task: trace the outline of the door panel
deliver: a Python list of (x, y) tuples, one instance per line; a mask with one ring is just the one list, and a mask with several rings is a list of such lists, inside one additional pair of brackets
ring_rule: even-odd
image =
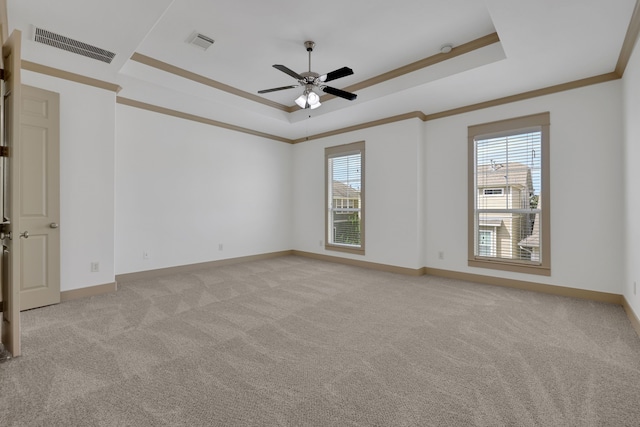
[(47, 216), (47, 181), (46, 176), (47, 172), (46, 168), (47, 148), (47, 129), (22, 124), (21, 134), (22, 142), (21, 150), (22, 158), (21, 179), (23, 183), (23, 187), (29, 191), (23, 191), (21, 202), (21, 217), (35, 218)]
[[(22, 242), (21, 249), (22, 250), (21, 257), (23, 261), (22, 266), (22, 276), (21, 291), (24, 296), (24, 291), (36, 291), (47, 287), (47, 235), (43, 236), (32, 236)], [(30, 262), (23, 262), (28, 259)]]
[[(21, 193), (20, 216), (21, 230), (30, 233), (21, 239), (22, 248), (21, 255), (21, 310), (53, 304), (60, 302), (60, 286), (59, 227), (59, 151), (59, 94), (23, 85), (20, 123), (21, 129), (21, 144), (20, 163)], [(50, 224), (56, 224), (55, 229)]]

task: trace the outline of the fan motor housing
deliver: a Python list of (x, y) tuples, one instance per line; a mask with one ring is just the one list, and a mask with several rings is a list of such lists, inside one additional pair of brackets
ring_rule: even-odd
[(318, 78), (320, 76), (318, 73), (314, 72), (302, 72), (304, 73), (300, 73), (300, 76), (304, 77), (306, 82), (309, 83), (313, 83), (317, 77)]

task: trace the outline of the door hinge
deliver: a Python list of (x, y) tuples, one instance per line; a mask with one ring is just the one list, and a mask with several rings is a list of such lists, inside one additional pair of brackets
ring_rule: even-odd
[(0, 146), (0, 157), (10, 157), (10, 148), (7, 146)]
[(0, 80), (5, 80), (5, 71), (4, 69), (0, 69)]

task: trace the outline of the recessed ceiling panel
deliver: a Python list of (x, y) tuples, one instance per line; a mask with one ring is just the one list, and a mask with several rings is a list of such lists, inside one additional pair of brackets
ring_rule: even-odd
[[(327, 0), (321, 4), (304, 1), (274, 0), (267, 2), (260, 0), (237, 1), (233, 0), (176, 0), (138, 49), (140, 53), (197, 73), (251, 93), (268, 88), (295, 84), (294, 80), (272, 68), (272, 64), (282, 64), (299, 73), (308, 71), (308, 56), (303, 43), (307, 40), (315, 40), (316, 46), (312, 55), (312, 70), (322, 74), (346, 66), (352, 68), (355, 74), (335, 82), (336, 87), (349, 85), (438, 53), (441, 46), (446, 43), (461, 44), (494, 32), (493, 24), (483, 3), (476, 0), (398, 0), (391, 2), (372, 2), (368, 0), (353, 0), (349, 1)], [(216, 43), (206, 53), (188, 48), (183, 41), (195, 28), (215, 39)], [(292, 105), (294, 97), (289, 93), (272, 93), (264, 96), (276, 102)]]

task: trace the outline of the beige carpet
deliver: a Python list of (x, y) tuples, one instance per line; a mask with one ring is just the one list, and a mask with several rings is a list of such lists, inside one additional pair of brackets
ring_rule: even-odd
[(588, 426), (640, 426), (640, 342), (621, 307), (541, 294), (430, 277), (414, 278), (290, 256), (149, 280), (121, 283), (117, 293), (64, 303), (23, 313), (23, 356), (0, 364), (0, 425), (57, 426)]

